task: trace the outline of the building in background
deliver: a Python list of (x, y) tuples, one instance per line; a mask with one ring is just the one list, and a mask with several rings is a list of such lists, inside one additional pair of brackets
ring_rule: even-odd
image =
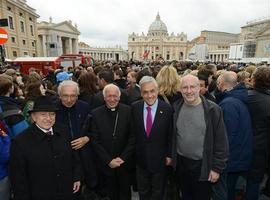
[(36, 12), (36, 10), (28, 5), (27, 6), (26, 0), (0, 0), (0, 19), (7, 18), (8, 20), (8, 26), (3, 28), (8, 32), (9, 36), (8, 42), (4, 44), (5, 54), (6, 52), (6, 58), (11, 59), (15, 59), (16, 57), (27, 56), (38, 56), (37, 43), (37, 19), (40, 16)]
[[(202, 30), (200, 36), (191, 41), (194, 44), (193, 51), (191, 49), (191, 55), (193, 55), (195, 50), (195, 55), (197, 55), (200, 57), (195, 57), (196, 60), (203, 61), (220, 62), (224, 62), (228, 61), (229, 57), (230, 49), (230, 44), (238, 42), (239, 34), (236, 34), (223, 32), (204, 30), (203, 32)], [(189, 53), (189, 57), (190, 59), (190, 55)]]
[(82, 54), (86, 56), (91, 56), (94, 60), (105, 61), (117, 61), (117, 62), (121, 60), (128, 60), (128, 52), (121, 47), (122, 46), (110, 47), (91, 47), (87, 44), (83, 42), (79, 42), (79, 54)]
[(63, 54), (78, 54), (79, 50), (78, 49), (78, 37), (80, 33), (77, 28), (77, 24), (73, 25), (71, 21), (65, 21), (58, 23), (54, 23), (53, 24), (52, 19), (51, 16), (49, 22), (47, 22), (43, 21), (37, 24), (38, 38), (37, 42), (38, 44), (38, 48), (39, 54), (40, 56), (49, 57), (54, 57), (59, 56)]
[[(239, 39), (238, 44), (231, 44), (230, 51), (230, 61), (237, 62), (242, 62), (247, 63), (251, 62), (256, 63), (265, 62), (270, 63), (270, 18), (268, 17), (269, 18), (264, 18), (247, 22), (247, 24), (246, 25), (241, 27), (241, 31)], [(239, 50), (238, 51), (234, 50), (238, 47), (235, 46), (239, 46)], [(238, 54), (240, 50), (243, 51), (239, 54)], [(233, 55), (238, 55), (237, 57)]]
[(234, 61), (240, 61), (243, 57), (243, 53), (244, 45), (241, 43), (231, 43), (230, 45), (229, 60), (229, 61), (233, 60)]
[(187, 35), (182, 32), (175, 35), (174, 33), (168, 34), (167, 27), (165, 23), (161, 19), (159, 14), (157, 14), (155, 21), (150, 24), (147, 35), (143, 33), (141, 35), (133, 33), (128, 36), (128, 47), (129, 59), (136, 60), (155, 60), (162, 59), (167, 61), (176, 60), (183, 60), (187, 58), (187, 56), (189, 45), (187, 38)]
[(209, 60), (208, 48), (207, 44), (194, 43), (192, 48), (189, 50), (188, 57), (189, 60), (194, 61), (205, 62)]

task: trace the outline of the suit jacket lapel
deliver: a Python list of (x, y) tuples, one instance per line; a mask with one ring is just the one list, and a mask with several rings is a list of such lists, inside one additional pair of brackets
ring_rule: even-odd
[(146, 131), (144, 125), (144, 101), (141, 100), (140, 103), (138, 111), (139, 121), (139, 123), (137, 123), (141, 126), (141, 130), (144, 130), (144, 134), (146, 137)]

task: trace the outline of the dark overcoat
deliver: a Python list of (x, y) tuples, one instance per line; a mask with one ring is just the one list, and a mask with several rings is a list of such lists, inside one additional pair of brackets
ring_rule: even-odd
[(47, 135), (43, 132), (34, 124), (33, 124), (13, 140), (11, 145), (9, 169), (11, 184), (15, 196), (15, 200), (71, 200), (73, 191), (73, 182), (81, 180), (81, 171), (78, 157), (71, 147), (69, 133), (65, 128), (58, 126), (53, 126), (53, 135), (51, 136)]
[(270, 149), (270, 90), (263, 90), (256, 89), (248, 91), (248, 105), (251, 116), (253, 133), (253, 146), (252, 165), (252, 169), (250, 175), (255, 178), (259, 176), (263, 176), (266, 170), (269, 163)]
[[(92, 187), (96, 186), (97, 182), (96, 169), (96, 160), (95, 156), (93, 152), (90, 133), (91, 115), (89, 112), (90, 107), (85, 101), (77, 100), (75, 104), (70, 108), (65, 107), (60, 100), (56, 102), (56, 104), (59, 110), (56, 113), (56, 122), (59, 123), (64, 124), (69, 128), (69, 132), (72, 128), (72, 135), (71, 133), (72, 140), (79, 138), (79, 137), (88, 136), (90, 140), (89, 142), (77, 151), (79, 153), (80, 159), (82, 165), (83, 173), (83, 180), (88, 187)], [(70, 122), (68, 121), (70, 117)]]

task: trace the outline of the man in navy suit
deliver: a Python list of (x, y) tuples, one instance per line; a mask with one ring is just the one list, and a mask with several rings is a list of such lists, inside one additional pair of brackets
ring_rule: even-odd
[(143, 100), (137, 101), (132, 105), (133, 129), (136, 139), (136, 162), (138, 188), (140, 200), (159, 200), (163, 199), (166, 176), (166, 165), (171, 165), (171, 146), (172, 124), (172, 109), (168, 104), (158, 99), (158, 85), (155, 79), (149, 76), (144, 76), (139, 83)]

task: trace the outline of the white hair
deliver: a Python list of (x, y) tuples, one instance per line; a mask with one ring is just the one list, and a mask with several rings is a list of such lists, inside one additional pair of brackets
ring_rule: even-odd
[(113, 84), (108, 84), (103, 88), (103, 92), (102, 90), (104, 98), (105, 96), (106, 91), (112, 88), (118, 89), (117, 90), (120, 98), (121, 94), (121, 92), (118, 86), (117, 86)]
[(65, 80), (59, 84), (58, 89), (58, 95), (61, 96), (61, 92), (63, 87), (67, 86), (71, 86), (75, 87), (77, 91), (77, 95), (78, 95), (80, 94), (79, 89), (78, 83), (71, 80)]
[(152, 84), (153, 82), (157, 90), (158, 88), (158, 84), (156, 80), (154, 80), (156, 79), (150, 76), (143, 76), (139, 83), (139, 84), (141, 88), (143, 84), (152, 82)]

